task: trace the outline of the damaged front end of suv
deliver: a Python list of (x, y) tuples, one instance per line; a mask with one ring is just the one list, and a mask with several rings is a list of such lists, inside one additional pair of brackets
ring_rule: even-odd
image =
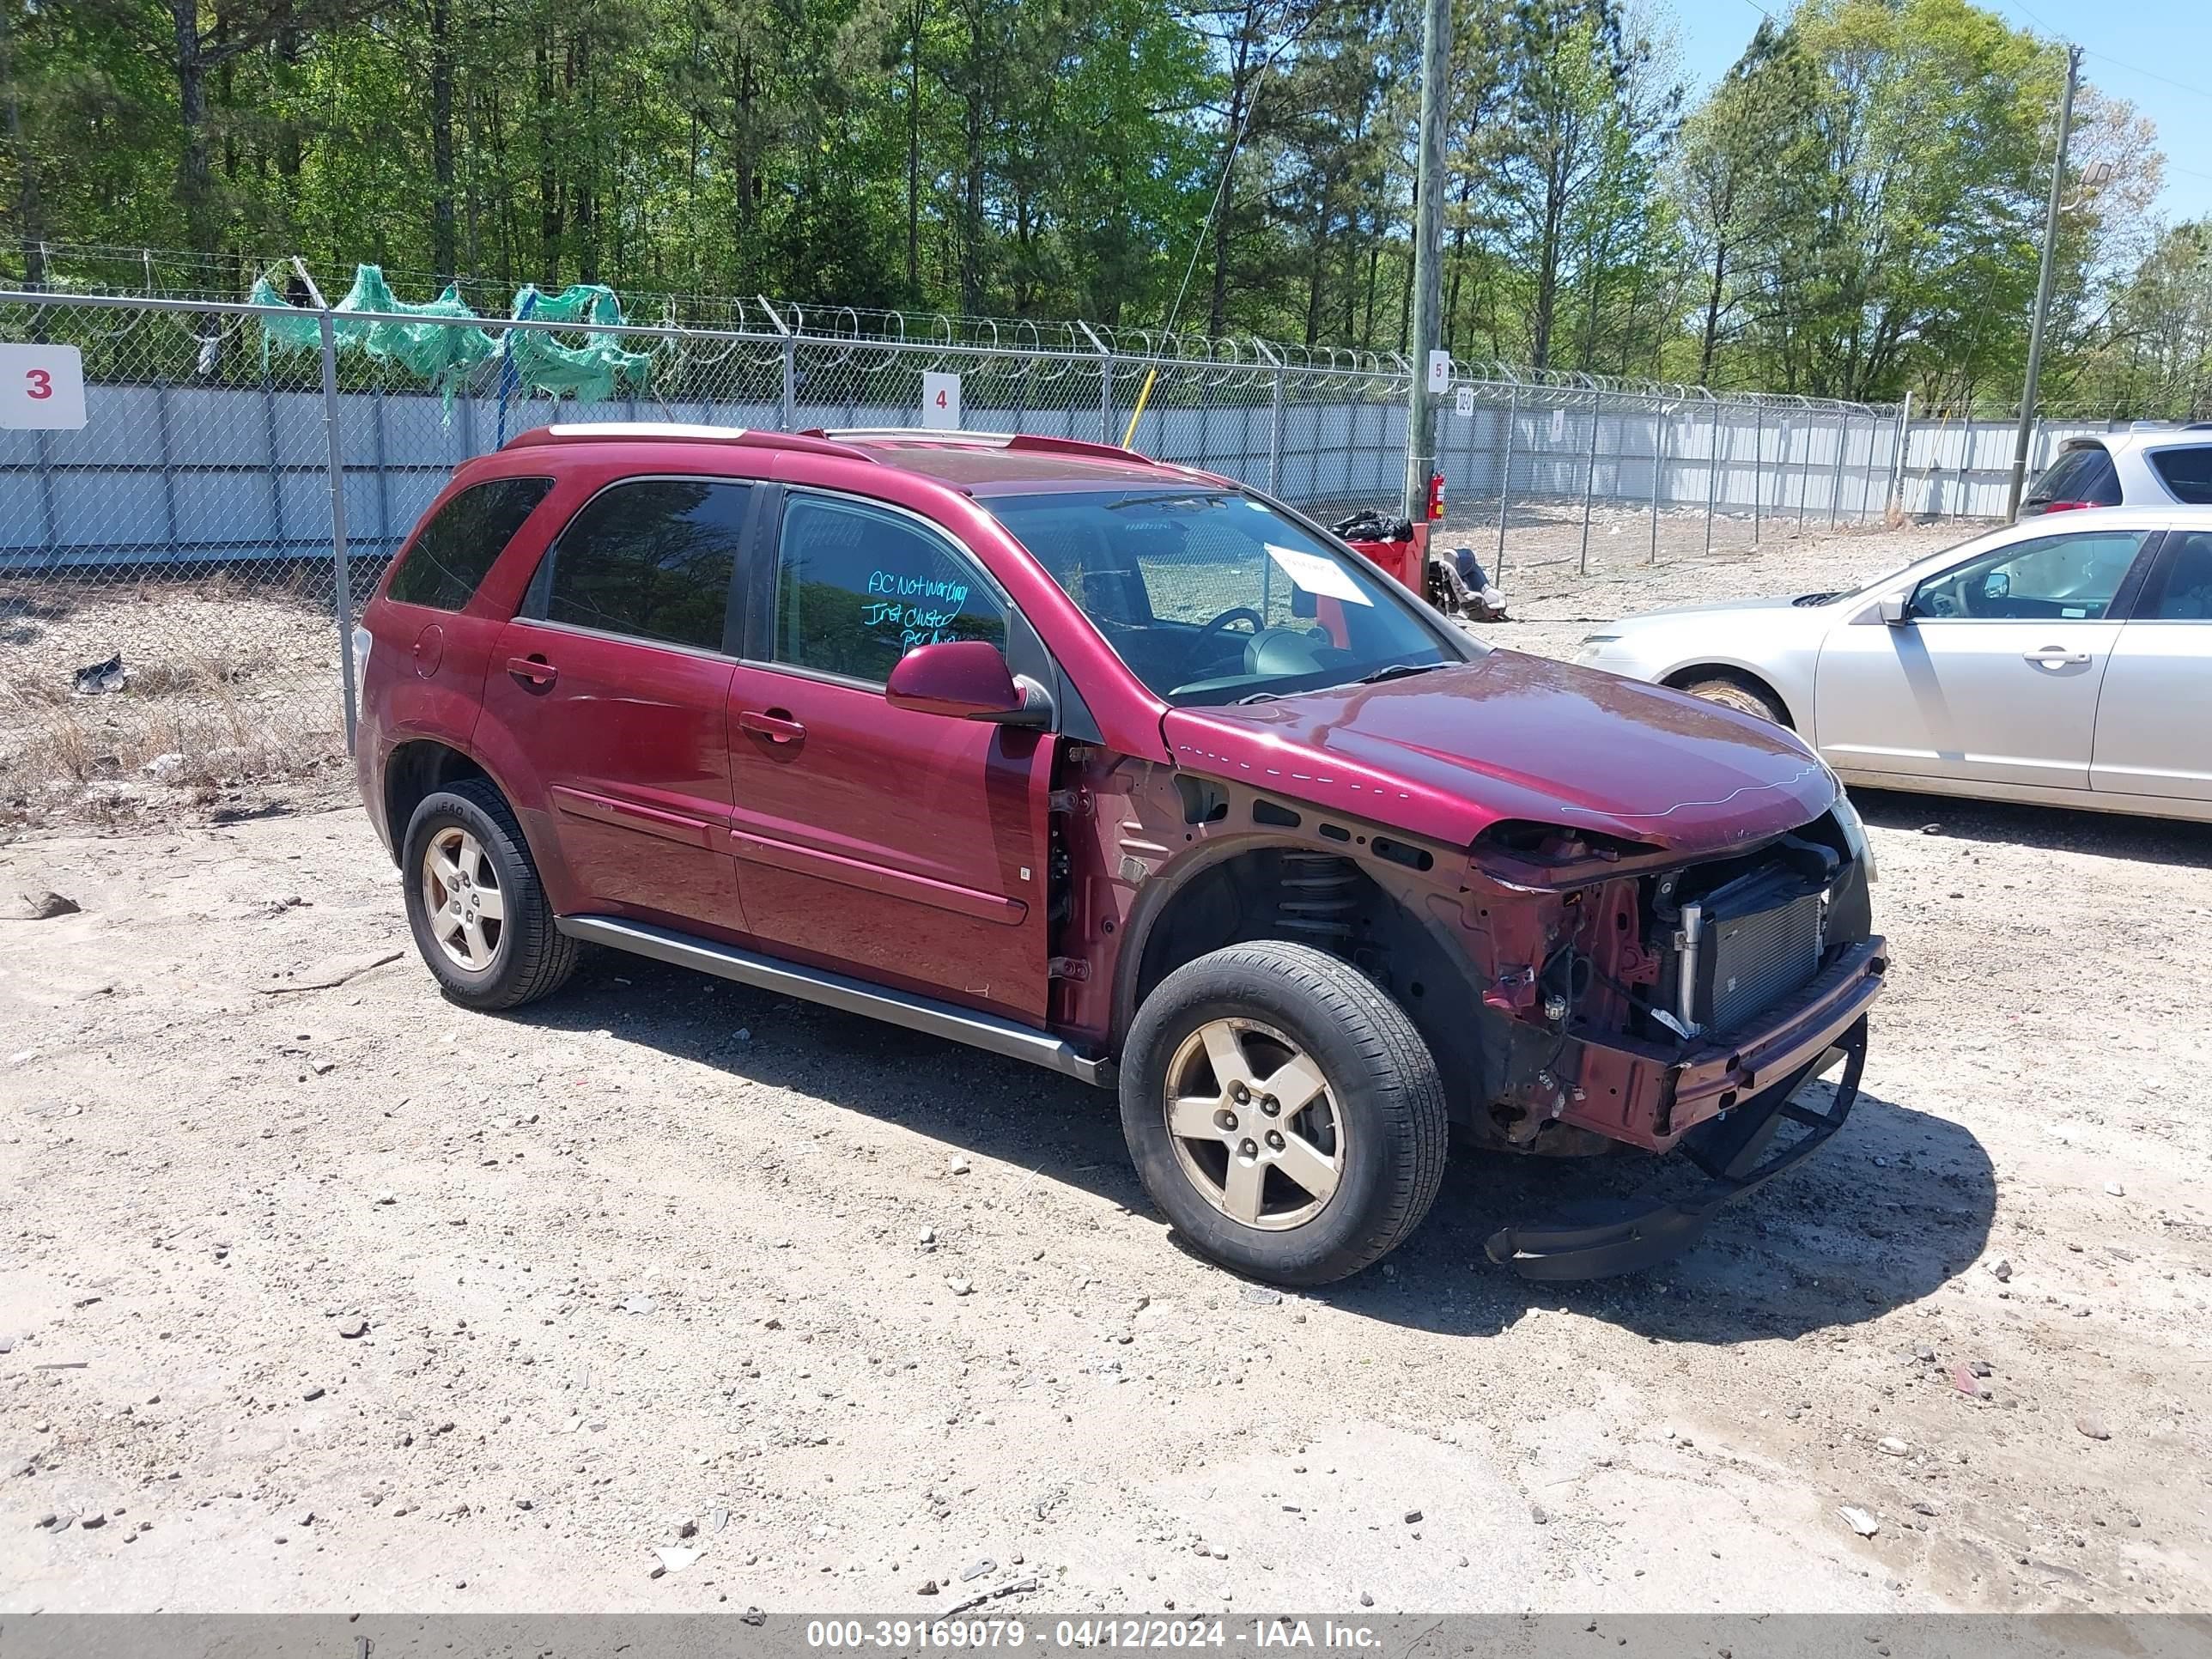
[[(1632, 1147), (1692, 1161), (1703, 1178), (1692, 1192), (1625, 1200), (1590, 1199), (1565, 1215), (1502, 1225), (1487, 1243), (1492, 1258), (1534, 1279), (1585, 1278), (1644, 1267), (1693, 1243), (1719, 1206), (1794, 1166), (1833, 1133), (1851, 1111), (1887, 956), (1870, 922), (1871, 857), (1861, 823), (1832, 774), (1789, 732), (1670, 693), (1511, 653), (1491, 652), (1474, 662), (1390, 683), (1167, 716), (1173, 769), (1096, 752), (1059, 795), (1058, 852), (1072, 898), (1058, 949), (1085, 975), (1057, 986), (1056, 1023), (1076, 1033), (1115, 1030), (1177, 962), (1251, 939), (1295, 939), (1345, 959), (1403, 1008), (1433, 1055), (1461, 1144), (1503, 1153), (1577, 1157)], [(1807, 1087), (1832, 1072), (1832, 1091)]]
[[(1840, 1127), (1855, 1104), (1866, 1052), (1868, 1011), (1881, 992), (1887, 947), (1872, 931), (1869, 886), (1873, 866), (1855, 815), (1842, 793), (1822, 817), (1741, 851), (1681, 865), (1659, 849), (1535, 826), (1504, 825), (1478, 840), (1468, 878), (1478, 908), (1503, 918), (1514, 943), (1485, 965), (1483, 1048), (1503, 1055), (1479, 1129), (1495, 1145), (1522, 1151), (1595, 1150), (1591, 1139), (1685, 1155), (1705, 1178), (1686, 1196), (1586, 1201), (1562, 1218), (1504, 1225), (1488, 1240), (1489, 1256), (1532, 1278), (1571, 1279), (1628, 1271), (1666, 1258), (1696, 1241), (1718, 1206), (1801, 1163)], [(1808, 1103), (1807, 1085), (1832, 1071), (1839, 1074), (1822, 1104)]]

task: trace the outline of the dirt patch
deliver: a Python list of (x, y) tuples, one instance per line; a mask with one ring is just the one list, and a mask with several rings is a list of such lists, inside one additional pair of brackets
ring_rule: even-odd
[[(1426, 1225), (1378, 1271), (1316, 1296), (1250, 1288), (1178, 1249), (1129, 1172), (1111, 1097), (1030, 1068), (635, 960), (599, 955), (562, 997), (508, 1018), (445, 1005), (408, 949), (394, 872), (356, 810), (126, 836), (42, 834), (0, 849), (0, 893), (60, 891), (83, 908), (0, 932), (0, 1609), (774, 1608), (932, 1613), (982, 1589), (1037, 1578), (994, 1610), (1322, 1608), (1681, 1610), (2203, 1609), (2212, 1596), (2212, 1529), (2203, 1511), (2212, 1362), (2212, 1128), (2201, 1103), (2212, 965), (2212, 830), (1869, 794), (1878, 918), (1897, 960), (1856, 1114), (1818, 1158), (1723, 1215), (1700, 1248), (1663, 1272), (1566, 1290), (1528, 1285), (1482, 1261), (1497, 1223), (1638, 1172), (1458, 1157)], [(1780, 562), (1674, 571), (1683, 599), (1798, 584)], [(1899, 563), (1909, 548), (1871, 536), (1805, 558)], [(655, 1579), (664, 1543), (705, 1553)]]
[[(1756, 546), (1748, 541), (1748, 522), (1728, 521), (1710, 552), (1702, 546), (1703, 515), (1662, 515), (1660, 558), (1650, 557), (1647, 518), (1595, 513), (1586, 570), (1578, 514), (1558, 514), (1518, 520), (1510, 527), (1503, 579), (1512, 621), (1474, 629), (1492, 642), (1548, 655), (1570, 657), (1582, 636), (1596, 626), (1642, 611), (1726, 599), (1781, 596), (1854, 588), (1980, 532), (1988, 526), (1958, 523), (1854, 526), (1832, 532), (1770, 525)], [(1471, 546), (1491, 570), (1496, 562), (1495, 523), (1464, 530), (1447, 528), (1437, 538), (1442, 547)]]
[[(292, 805), (335, 800), (345, 781), (337, 635), (326, 606), (283, 586), (217, 580), (98, 587), (0, 582), (0, 831), (76, 822), (114, 826), (164, 823), (277, 795)], [(79, 690), (80, 671), (121, 659), (106, 690)]]

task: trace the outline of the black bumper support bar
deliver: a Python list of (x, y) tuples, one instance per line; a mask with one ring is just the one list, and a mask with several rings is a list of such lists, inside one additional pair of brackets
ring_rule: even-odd
[[(1868, 1045), (1868, 1025), (1863, 1018), (1800, 1071), (1759, 1097), (1686, 1135), (1679, 1146), (1711, 1179), (1686, 1198), (1595, 1200), (1550, 1221), (1509, 1226), (1492, 1236), (1485, 1248), (1490, 1259), (1534, 1280), (1574, 1280), (1638, 1271), (1668, 1260), (1697, 1243), (1722, 1205), (1747, 1194), (1796, 1166), (1820, 1148), (1844, 1123), (1858, 1097)], [(1840, 1054), (1845, 1066), (1828, 1109), (1820, 1113), (1799, 1105), (1793, 1097), (1831, 1066)], [(1805, 1130), (1778, 1152), (1771, 1149), (1785, 1121)]]

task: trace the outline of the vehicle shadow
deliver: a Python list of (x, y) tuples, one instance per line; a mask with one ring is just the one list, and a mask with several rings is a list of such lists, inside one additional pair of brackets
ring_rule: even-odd
[(1980, 1141), (1960, 1125), (1863, 1091), (1845, 1127), (1802, 1165), (1719, 1211), (1702, 1241), (1674, 1261), (1636, 1274), (1564, 1284), (1529, 1280), (1486, 1261), (1483, 1244), (1506, 1221), (1540, 1219), (1584, 1199), (1689, 1188), (1698, 1178), (1687, 1160), (1628, 1153), (1596, 1159), (1537, 1159), (1456, 1152), (1428, 1223), (1389, 1260), (1394, 1273), (1371, 1273), (1315, 1294), (1334, 1305), (1388, 1322), (1473, 1336), (1504, 1330), (1534, 1309), (1569, 1310), (1658, 1340), (1723, 1344), (1755, 1339), (1784, 1339), (1861, 1322), (1925, 1297), (1969, 1267), (1984, 1249), (1996, 1206), (1995, 1170)]
[(1929, 833), (1957, 840), (2000, 843), (2196, 868), (2212, 863), (2212, 823), (2145, 817), (2057, 807), (1983, 801), (1853, 787), (1850, 799), (1868, 824), (1899, 832), (1932, 828)]
[(890, 1024), (634, 956), (587, 950), (573, 981), (560, 995), (500, 1017), (545, 1030), (602, 1031), (762, 1086), (793, 1090), (943, 1143), (948, 1158), (957, 1151), (1013, 1164), (1132, 1208), (1149, 1207), (1125, 1150), (1115, 1095), (1042, 1068)]
[[(1705, 1238), (1684, 1256), (1643, 1273), (1563, 1285), (1532, 1282), (1486, 1260), (1484, 1242), (1503, 1223), (1544, 1217), (1580, 1199), (1638, 1193), (1694, 1179), (1687, 1161), (1629, 1154), (1590, 1159), (1538, 1159), (1455, 1148), (1439, 1197), (1422, 1228), (1380, 1268), (1304, 1295), (1381, 1322), (1469, 1336), (1499, 1332), (1538, 1307), (1573, 1310), (1657, 1339), (1717, 1343), (1790, 1336), (1858, 1322), (1929, 1295), (1982, 1254), (1995, 1207), (1995, 1172), (1979, 1141), (1958, 1125), (1863, 1091), (1850, 1119), (1826, 1148), (1753, 1194), (1723, 1208)], [(871, 1020), (641, 959), (593, 952), (568, 994), (507, 1017), (545, 1030), (603, 1030), (760, 1085), (793, 1089), (981, 1157), (1015, 1164), (1149, 1217), (1156, 1214), (1125, 1152), (1115, 1095), (1036, 1067)]]

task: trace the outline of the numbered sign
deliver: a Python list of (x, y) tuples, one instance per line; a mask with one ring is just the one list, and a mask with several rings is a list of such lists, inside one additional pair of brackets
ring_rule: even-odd
[(1462, 386), (1457, 389), (1455, 399), (1455, 413), (1462, 417), (1472, 417), (1474, 413), (1474, 392), (1472, 386)]
[(961, 427), (961, 377), (956, 374), (926, 371), (923, 375), (923, 426), (929, 428), (957, 429)]
[(1430, 392), (1439, 395), (1451, 389), (1453, 378), (1451, 354), (1447, 350), (1432, 350), (1429, 355), (1427, 367), (1427, 384)]
[(0, 429), (80, 429), (87, 422), (81, 353), (76, 347), (59, 345), (0, 344)]

